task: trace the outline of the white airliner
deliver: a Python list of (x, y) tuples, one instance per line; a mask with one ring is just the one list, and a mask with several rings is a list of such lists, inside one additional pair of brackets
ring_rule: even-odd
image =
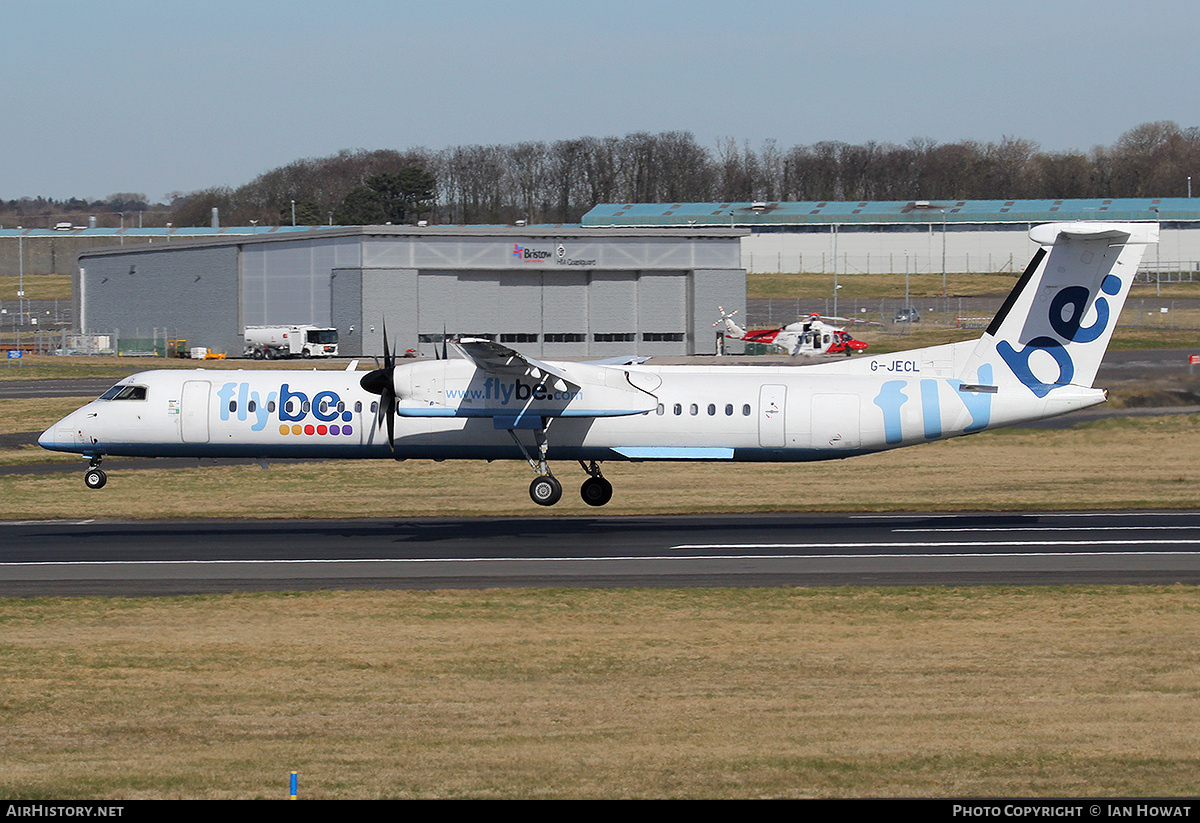
[(580, 488), (583, 501), (597, 507), (610, 501), (612, 488), (599, 469), (603, 461), (813, 461), (860, 455), (1051, 417), (1104, 402), (1107, 392), (1091, 387), (1146, 245), (1158, 241), (1157, 223), (1073, 223), (1041, 225), (1029, 233), (1040, 248), (981, 339), (897, 353), (794, 366), (656, 366), (638, 361), (542, 362), (483, 339), (461, 339), (452, 344), (464, 358), (398, 365), (388, 352), (383, 367), (360, 377), (353, 371), (149, 371), (126, 377), (99, 398), (52, 425), (38, 440), (44, 448), (80, 454), (90, 460), (85, 485), (100, 489), (107, 480), (99, 464), (105, 455), (272, 458), (527, 459), (536, 474), (529, 491), (534, 503), (549, 506), (558, 501), (563, 489), (548, 467), (551, 460), (578, 461), (588, 476)]

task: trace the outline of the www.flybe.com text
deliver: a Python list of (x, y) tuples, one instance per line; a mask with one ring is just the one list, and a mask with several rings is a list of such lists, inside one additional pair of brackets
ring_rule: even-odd
[(531, 386), (517, 379), (514, 383), (506, 383), (492, 376), (482, 382), (481, 388), (445, 389), (446, 399), (496, 401), (503, 405), (513, 401), (524, 402), (530, 399), (541, 400), (568, 401), (579, 398), (582, 394), (581, 390), (567, 391), (557, 391), (549, 390), (542, 384)]

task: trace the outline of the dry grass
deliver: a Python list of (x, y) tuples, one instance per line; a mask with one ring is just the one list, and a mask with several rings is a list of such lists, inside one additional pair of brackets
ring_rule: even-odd
[[(70, 300), (72, 292), (71, 274), (42, 274), (40, 275), (28, 275), (23, 278), (25, 297), (31, 300)], [(0, 301), (16, 301), (22, 278), (17, 275), (0, 275)]]
[(144, 600), (0, 601), (4, 671), (0, 795), (9, 798), (284, 797), (289, 769), (300, 771), (302, 798), (455, 797), (750, 797), (1081, 795), (1192, 795), (1200, 749), (1200, 592), (1195, 587), (1078, 589), (817, 589), (323, 593)]
[[(834, 275), (830, 273), (748, 273), (747, 278), (747, 299), (787, 299), (832, 296), (834, 288)], [(904, 296), (906, 280), (904, 274), (878, 273), (843, 273), (838, 275), (838, 283), (843, 287), (842, 296), (860, 299), (896, 298)], [(1003, 272), (995, 274), (965, 273), (948, 273), (946, 279), (946, 294), (951, 297), (962, 297), (1006, 294), (1015, 286), (1020, 274)], [(935, 274), (911, 274), (908, 278), (909, 296), (914, 299), (943, 297), (943, 277), (939, 272)]]

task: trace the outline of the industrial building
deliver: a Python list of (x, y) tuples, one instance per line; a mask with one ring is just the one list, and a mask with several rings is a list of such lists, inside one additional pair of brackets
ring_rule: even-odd
[(600, 204), (583, 216), (583, 226), (598, 228), (689, 226), (693, 228), (723, 226), (749, 229), (742, 243), (742, 266), (749, 272), (905, 273), (942, 272), (990, 273), (1020, 270), (1035, 251), (1027, 233), (1032, 226), (1052, 222), (1089, 221), (1158, 221), (1161, 227), (1160, 245), (1142, 259), (1141, 271), (1200, 272), (1200, 198), (1108, 198), (1104, 199), (767, 202)]
[(76, 329), (86, 333), (155, 334), (239, 356), (244, 327), (255, 325), (311, 324), (338, 328), (341, 354), (356, 356), (382, 353), (385, 322), (390, 345), (398, 352), (434, 356), (444, 335), (486, 337), (540, 358), (603, 357), (627, 355), (679, 355), (715, 353), (717, 336), (712, 326), (717, 305), (744, 306), (746, 290), (740, 243), (747, 231), (722, 227), (605, 229), (570, 227), (431, 227), (377, 226), (316, 228), (269, 235), (242, 235), (147, 245), (95, 248), (79, 252), (73, 291)]

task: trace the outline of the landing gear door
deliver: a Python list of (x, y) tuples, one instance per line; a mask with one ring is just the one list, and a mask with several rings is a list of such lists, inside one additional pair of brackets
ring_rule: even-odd
[(209, 443), (209, 398), (211, 385), (209, 381), (186, 381), (183, 385), (181, 420), (181, 431), (182, 441), (186, 443)]

